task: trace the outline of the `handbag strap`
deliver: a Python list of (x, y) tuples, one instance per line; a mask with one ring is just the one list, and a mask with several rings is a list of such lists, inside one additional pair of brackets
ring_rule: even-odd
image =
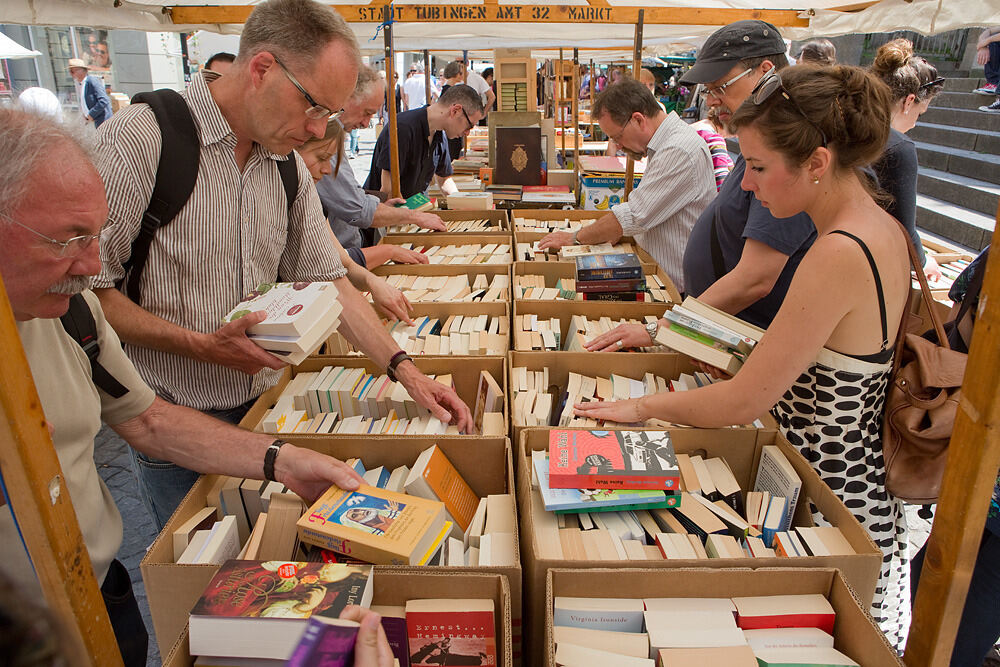
[[(951, 349), (941, 321), (936, 312), (933, 299), (917, 253), (910, 236), (905, 227), (897, 219), (896, 221), (903, 235), (910, 259), (910, 267), (916, 275), (921, 289), (921, 296), (932, 322), (940, 346)], [(905, 340), (905, 324), (909, 315), (908, 300), (904, 308), (897, 334), (893, 364), (893, 376), (900, 366), (904, 338)]]

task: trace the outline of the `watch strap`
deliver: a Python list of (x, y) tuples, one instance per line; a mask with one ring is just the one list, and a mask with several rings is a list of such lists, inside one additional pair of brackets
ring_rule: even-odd
[(278, 453), (281, 447), (288, 443), (279, 439), (275, 439), (269, 446), (265, 453), (263, 470), (264, 478), (268, 481), (276, 481), (274, 468)]
[(386, 373), (391, 381), (395, 382), (397, 381), (396, 370), (400, 364), (407, 360), (412, 361), (412, 359), (405, 351), (400, 350), (391, 357), (386, 369)]

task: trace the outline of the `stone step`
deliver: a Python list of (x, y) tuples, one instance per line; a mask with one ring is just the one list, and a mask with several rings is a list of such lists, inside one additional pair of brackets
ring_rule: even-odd
[(1000, 132), (984, 130), (973, 130), (962, 127), (932, 123), (927, 123), (922, 120), (906, 134), (915, 141), (945, 146), (995, 155), (1000, 154)]
[(990, 155), (962, 149), (919, 142), (915, 142), (918, 156), (918, 164), (922, 167), (934, 169), (964, 176), (975, 179), (981, 179), (993, 183), (1000, 184), (1000, 155)]
[(944, 84), (944, 92), (971, 92), (982, 85), (985, 81), (979, 78), (961, 77), (955, 77), (945, 74), (946, 80)]
[(934, 106), (953, 109), (978, 110), (979, 106), (985, 105), (991, 103), (993, 98), (971, 92), (953, 92), (943, 91), (933, 99)]
[(995, 215), (1000, 197), (1000, 186), (995, 184), (976, 179), (927, 168), (919, 168), (917, 188), (919, 194), (940, 200), (990, 216)]
[(995, 222), (995, 218), (934, 198), (918, 194), (917, 201), (916, 223), (918, 227), (948, 239), (958, 244), (972, 249), (978, 252), (991, 242)]
[[(976, 110), (967, 110), (935, 106), (931, 106), (920, 118), (922, 122), (946, 125), (978, 130), (986, 130), (994, 132), (1000, 132), (1000, 113), (983, 112)], [(979, 96), (986, 101), (981, 104), (990, 104), (990, 99), (984, 96)]]

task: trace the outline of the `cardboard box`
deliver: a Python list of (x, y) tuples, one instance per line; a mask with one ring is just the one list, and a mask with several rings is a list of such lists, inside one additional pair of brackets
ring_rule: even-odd
[(491, 192), (460, 192), (445, 197), (446, 203), (448, 210), (455, 211), (467, 211), (471, 210), (480, 211), (489, 211), (494, 208), (493, 195)]
[(829, 568), (810, 570), (786, 568), (736, 569), (683, 568), (670, 570), (658, 569), (593, 569), (589, 570), (551, 569), (546, 579), (545, 666), (555, 667), (553, 635), (553, 605), (555, 596), (638, 598), (661, 597), (731, 597), (788, 594), (822, 594), (829, 600), (836, 614), (834, 630), (834, 647), (864, 667), (902, 667), (902, 663), (860, 602), (841, 571)]
[[(506, 319), (509, 326), (510, 320), (510, 305), (506, 302), (418, 302), (412, 304), (413, 308), (411, 316), (414, 320), (423, 316), (431, 316), (443, 320), (452, 315), (486, 315)], [(333, 356), (340, 357), (352, 354), (360, 355), (360, 352), (350, 353), (351, 346), (344, 336), (338, 332), (330, 337), (321, 349), (321, 353), (313, 358), (324, 359)], [(509, 334), (506, 348), (510, 347)]]
[[(514, 667), (511, 628), (511, 600), (508, 577), (500, 574), (487, 574), (460, 572), (432, 572), (424, 568), (380, 568), (373, 578), (373, 605), (404, 606), (407, 600), (426, 598), (473, 598), (490, 599), (494, 600), (497, 653), (497, 666)], [(195, 659), (190, 655), (186, 619), (182, 632), (162, 662), (163, 667), (192, 667)]]
[(383, 265), (372, 269), (372, 273), (379, 276), (386, 276), (399, 274), (441, 276), (469, 275), (471, 281), (476, 275), (485, 275), (490, 283), (495, 275), (511, 275), (511, 265), (484, 264), (470, 265), (424, 264), (417, 264), (401, 265), (393, 264), (391, 265)]
[(653, 567), (664, 570), (683, 568), (781, 567), (794, 568), (839, 568), (846, 581), (857, 593), (865, 609), (870, 606), (881, 566), (882, 554), (861, 525), (800, 454), (777, 431), (749, 429), (669, 429), (676, 452), (725, 458), (743, 490), (752, 490), (761, 450), (764, 445), (777, 445), (794, 467), (802, 482), (802, 489), (792, 525), (810, 525), (809, 502), (813, 503), (830, 523), (839, 528), (856, 553), (848, 556), (640, 561), (586, 561), (539, 558), (539, 545), (535, 538), (534, 517), (544, 510), (539, 495), (531, 490), (530, 451), (548, 449), (549, 429), (522, 429), (518, 443), (518, 499), (522, 561), (525, 575), (526, 606), (525, 651), (531, 664), (542, 664), (544, 650), (545, 597), (543, 593), (547, 572), (554, 568), (578, 568), (592, 566), (611, 566), (624, 570)]
[[(473, 411), (478, 387), (480, 371), (487, 369), (505, 392), (505, 420), (507, 419), (506, 404), (506, 372), (505, 359), (501, 357), (477, 356), (463, 357), (463, 364), (455, 364), (449, 357), (431, 356), (418, 356), (413, 360), (417, 368), (427, 375), (451, 374), (456, 391), (461, 398)], [(327, 366), (364, 367), (369, 374), (383, 374), (385, 370), (365, 357), (350, 356), (346, 357), (313, 357), (297, 366), (286, 368), (276, 385), (262, 394), (240, 422), (240, 427), (255, 431), (265, 415), (274, 405), (287, 384), (297, 373), (318, 371)], [(359, 435), (321, 434), (306, 435), (298, 434), (311, 445), (332, 438), (356, 439)], [(447, 436), (443, 435), (438, 438), (467, 438), (479, 437), (472, 435)], [(424, 436), (395, 435), (391, 437), (404, 439)]]
[[(575, 262), (550, 262), (516, 261), (513, 267), (513, 276), (530, 275), (543, 275), (546, 287), (555, 287), (557, 281), (566, 278), (575, 279), (576, 273)], [(647, 254), (641, 250), (640, 260), (645, 274), (658, 276), (674, 303), (680, 303), (682, 299), (679, 292), (670, 278), (655, 262), (650, 256), (648, 262), (641, 257)], [(650, 302), (617, 302), (637, 305)], [(667, 306), (663, 303), (656, 303), (660, 308), (665, 310)], [(614, 305), (616, 302), (592, 302)], [(520, 299), (515, 294), (512, 298), (516, 301)]]
[[(580, 210), (576, 209), (572, 210), (552, 210), (528, 208), (515, 208), (510, 211), (511, 216), (512, 226), (516, 231), (518, 229), (517, 222), (517, 218), (526, 218), (538, 220), (592, 220), (596, 221), (603, 214)], [(527, 229), (523, 231), (531, 231)]]
[[(642, 266), (643, 273), (648, 274), (655, 273), (659, 268), (654, 258), (638, 244), (634, 238), (629, 236), (623, 236), (615, 243), (627, 243), (632, 245), (635, 253), (638, 257)], [(515, 230), (514, 235), (515, 243), (530, 243), (541, 240), (547, 233), (518, 231)], [(525, 262), (528, 263), (560, 263), (574, 267), (574, 271), (573, 275), (575, 278), (575, 259), (563, 260), (540, 262)], [(519, 259), (516, 261), (524, 261)]]
[[(520, 351), (531, 351), (516, 347), (517, 339), (513, 332), (521, 316), (534, 314), (541, 320), (559, 319), (560, 325), (561, 340), (565, 340), (571, 317), (575, 315), (582, 315), (591, 321), (609, 316), (612, 320), (629, 319), (642, 321), (645, 316), (662, 317), (667, 307), (664, 303), (580, 301), (550, 300), (516, 300), (514, 306), (514, 320), (512, 326), (512, 349)], [(665, 353), (671, 353), (667, 349), (654, 344), (650, 347), (655, 347)], [(622, 354), (634, 354), (631, 352), (623, 352)]]
[[(316, 443), (315, 439), (290, 435), (287, 439), (290, 443), (319, 451), (342, 460), (354, 457), (361, 457), (366, 467), (412, 465), (421, 451), (434, 444), (438, 445), (474, 491), (481, 497), (492, 494), (515, 494), (511, 446), (506, 438), (479, 438), (474, 441), (438, 438), (356, 437)], [(161, 652), (174, 643), (186, 625), (190, 611), (218, 569), (216, 564), (179, 565), (173, 562), (172, 531), (207, 505), (206, 499), (216, 476), (201, 476), (187, 495), (147, 552), (140, 564), (156, 635)], [(472, 572), (488, 572), (505, 575), (510, 582), (515, 645), (520, 646), (521, 622), (521, 575), (519, 542), (515, 527), (514, 544), (519, 564), (511, 567), (444, 567), (422, 568), (427, 571), (461, 574)], [(376, 566), (375, 580), (383, 572), (400, 569), (387, 566)]]
[[(681, 373), (691, 373), (697, 370), (686, 356), (674, 352), (646, 353), (640, 356), (636, 353), (620, 354), (589, 352), (576, 352), (512, 351), (509, 355), (509, 369), (522, 366), (530, 370), (549, 369), (549, 383), (559, 387), (560, 396), (554, 398), (554, 410), (557, 406), (567, 385), (569, 372), (573, 372), (594, 377), (608, 377), (612, 374), (626, 376), (633, 379), (641, 379), (647, 371), (667, 379), (677, 379)], [(515, 443), (525, 425), (515, 422), (511, 414), (511, 425)], [(509, 378), (507, 385), (508, 412), (512, 404), (514, 388)], [(620, 429), (634, 430), (633, 427), (621, 426)], [(610, 424), (605, 427), (610, 429), (617, 428)]]
[[(579, 201), (582, 208), (589, 211), (609, 211), (615, 205), (621, 202), (624, 196), (625, 180), (624, 176), (609, 176), (581, 175), (579, 192), (580, 196)], [(633, 190), (638, 187), (641, 177), (635, 176), (633, 182)]]
[[(418, 246), (457, 246), (473, 244), (511, 244), (512, 240), (508, 232), (501, 233), (481, 234), (447, 233), (429, 235), (425, 233), (401, 234), (388, 234), (382, 237), (378, 244), (391, 244), (400, 245), (408, 243)], [(443, 266), (466, 266), (465, 272), (470, 272), (469, 267), (492, 266), (502, 266), (509, 265), (510, 261), (500, 264), (447, 264)], [(513, 245), (510, 250), (513, 254)]]
[[(442, 210), (433, 212), (445, 221), (489, 219), (491, 227), (490, 231), (481, 232), (481, 234), (496, 234), (506, 236), (510, 236), (510, 225), (508, 212), (504, 210), (477, 210), (471, 212), (467, 210)], [(435, 238), (447, 238), (449, 232), (429, 232)]]

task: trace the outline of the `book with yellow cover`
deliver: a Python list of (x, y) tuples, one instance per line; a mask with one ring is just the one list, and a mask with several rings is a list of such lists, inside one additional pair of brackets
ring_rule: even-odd
[(297, 522), (300, 539), (304, 542), (315, 545), (371, 563), (393, 565), (417, 565), (438, 537), (447, 519), (444, 503), (376, 488), (363, 484), (356, 491), (348, 491), (334, 486), (321, 496)]

